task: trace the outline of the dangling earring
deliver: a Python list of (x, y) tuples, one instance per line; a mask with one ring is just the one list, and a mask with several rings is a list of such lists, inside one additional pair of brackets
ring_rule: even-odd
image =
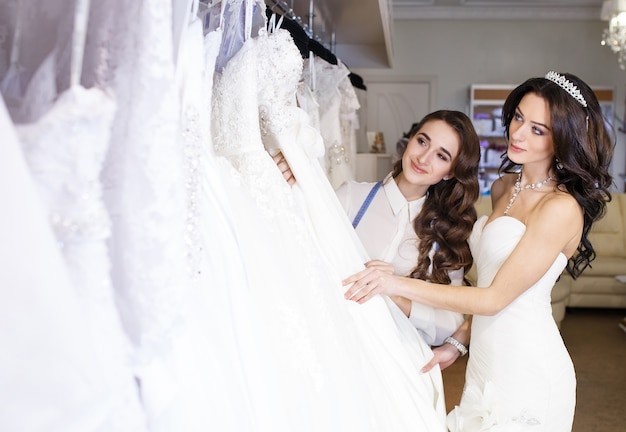
[(556, 160), (556, 167), (558, 170), (562, 170), (564, 168), (561, 162), (557, 159)]

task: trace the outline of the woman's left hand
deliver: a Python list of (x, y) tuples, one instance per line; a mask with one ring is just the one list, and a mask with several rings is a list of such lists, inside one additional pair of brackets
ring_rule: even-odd
[(429, 372), (432, 368), (438, 364), (442, 371), (452, 364), (460, 357), (460, 353), (458, 349), (447, 343), (442, 344), (444, 345), (432, 348), (433, 356), (429, 362), (428, 362), (422, 367), (421, 372), (424, 373)]
[(372, 260), (367, 262), (365, 265), (368, 268), (376, 268), (384, 272), (392, 275), (395, 274), (395, 270), (392, 264), (381, 260)]
[(359, 303), (364, 303), (376, 295), (379, 294), (393, 295), (391, 288), (394, 286), (395, 276), (386, 271), (379, 266), (371, 266), (349, 277), (342, 282), (344, 286), (352, 284), (352, 286), (345, 292), (344, 296), (346, 299), (355, 301)]
[(282, 152), (278, 152), (276, 155), (272, 156), (272, 158), (281, 172), (286, 182), (291, 186), (295, 185), (296, 180), (293, 174), (289, 165), (283, 155)]

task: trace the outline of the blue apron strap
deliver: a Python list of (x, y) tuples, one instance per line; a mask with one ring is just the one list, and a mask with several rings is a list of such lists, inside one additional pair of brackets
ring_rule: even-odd
[(378, 190), (382, 185), (382, 181), (379, 181), (373, 186), (362, 205), (354, 219), (352, 223), (354, 229), (356, 228), (372, 201)]

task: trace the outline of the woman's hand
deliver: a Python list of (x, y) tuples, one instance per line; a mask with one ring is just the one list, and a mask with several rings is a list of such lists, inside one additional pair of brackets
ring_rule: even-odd
[[(390, 275), (395, 275), (395, 269), (392, 264), (381, 260), (371, 260), (364, 265), (368, 268), (375, 268), (381, 271)], [(403, 297), (397, 296), (390, 296), (391, 300), (395, 303), (406, 316), (409, 317), (411, 312), (412, 304), (411, 300)]]
[(430, 371), (435, 365), (439, 364), (440, 369), (443, 370), (451, 365), (460, 357), (460, 353), (458, 349), (450, 344), (444, 343), (443, 345), (436, 347), (432, 349), (434, 355), (432, 359), (422, 367), (421, 372), (426, 373)]
[(344, 286), (352, 284), (352, 286), (345, 292), (344, 296), (346, 299), (355, 301), (359, 303), (364, 303), (373, 297), (378, 294), (385, 294), (389, 296), (394, 294), (392, 289), (396, 283), (396, 276), (387, 272), (387, 270), (383, 270), (380, 265), (373, 265), (349, 277), (342, 282)]
[(375, 268), (380, 270), (391, 275), (395, 274), (395, 269), (392, 264), (381, 260), (372, 260), (367, 262), (365, 265), (368, 268)]
[(282, 153), (283, 152), (279, 152), (272, 157), (277, 166), (281, 172), (284, 178), (290, 186), (294, 186), (292, 185), (295, 184), (296, 180), (289, 166)]

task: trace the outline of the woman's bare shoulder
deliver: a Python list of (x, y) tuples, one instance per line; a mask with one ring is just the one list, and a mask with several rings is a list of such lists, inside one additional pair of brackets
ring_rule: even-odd
[(555, 190), (555, 191), (546, 195), (537, 205), (536, 212), (544, 216), (551, 215), (555, 216), (559, 218), (571, 216), (578, 218), (582, 216), (583, 211), (580, 205), (572, 195), (565, 191)]
[(513, 186), (515, 182), (516, 174), (505, 174), (500, 176), (492, 183), (491, 190), (491, 195), (493, 204)]
[(537, 205), (530, 214), (527, 223), (528, 226), (535, 227), (539, 226), (547, 235), (556, 236), (558, 232), (566, 238), (571, 238), (578, 239), (582, 230), (584, 222), (584, 217), (582, 208), (573, 196), (566, 192), (556, 190), (552, 193), (547, 194)]

